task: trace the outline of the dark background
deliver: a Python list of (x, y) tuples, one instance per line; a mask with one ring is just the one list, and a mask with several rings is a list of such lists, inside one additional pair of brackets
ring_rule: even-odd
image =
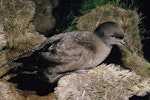
[[(143, 35), (145, 39), (144, 39), (141, 41), (143, 45), (143, 50), (144, 56), (150, 63), (150, 0), (139, 0), (139, 7), (140, 5), (139, 11), (143, 13), (143, 16), (146, 18), (143, 19), (144, 29), (145, 27), (147, 31), (144, 33), (143, 34)], [(150, 94), (148, 95), (143, 97), (139, 97), (135, 96), (129, 99), (132, 100), (150, 100)]]
[[(146, 23), (146, 28), (150, 30), (150, 1), (148, 0), (140, 0), (139, 5), (140, 5), (140, 9), (138, 10), (142, 11), (143, 15), (146, 17), (144, 21), (145, 25)], [(149, 35), (150, 37), (150, 34), (146, 34)]]
[(144, 58), (145, 57), (149, 62), (150, 60), (150, 1), (148, 0), (140, 0), (139, 4), (140, 6), (139, 11), (141, 11), (142, 12), (144, 17), (145, 17), (143, 20), (144, 25), (147, 31), (144, 33), (143, 32), (143, 36), (146, 38), (141, 41), (143, 45)]

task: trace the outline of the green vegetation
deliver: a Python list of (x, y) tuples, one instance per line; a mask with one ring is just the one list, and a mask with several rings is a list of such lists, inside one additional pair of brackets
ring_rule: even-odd
[[(144, 18), (142, 14), (143, 13), (138, 12), (139, 6), (138, 0), (80, 0), (72, 1), (64, 0), (63, 3), (59, 3), (61, 4), (59, 8), (57, 10), (55, 14), (56, 22), (57, 20), (55, 30), (56, 34), (57, 33), (63, 32), (76, 30), (76, 26), (78, 21), (80, 17), (86, 13), (87, 13), (98, 6), (111, 5), (117, 7), (118, 7), (129, 10), (129, 9), (132, 10), (136, 11), (139, 15), (140, 19), (139, 26), (140, 31), (140, 35), (142, 38), (142, 33), (146, 32), (145, 31), (144, 25), (142, 21)], [(68, 10), (69, 8), (69, 12)]]
[[(86, 13), (87, 13), (93, 9), (99, 6), (102, 6), (107, 4), (108, 5), (112, 5), (118, 7), (120, 7), (124, 9), (130, 9), (136, 11), (139, 15), (141, 20), (139, 24), (140, 26), (140, 33), (143, 33), (145, 31), (143, 27), (144, 26), (142, 22), (143, 18), (144, 18), (140, 12), (138, 12), (139, 6), (138, 2), (134, 0), (130, 0), (130, 2), (127, 0), (78, 0), (74, 1), (64, 0), (64, 1), (60, 3), (61, 8), (60, 6), (55, 13), (55, 17), (57, 22), (56, 21), (56, 25), (55, 29), (56, 33), (58, 33), (66, 31), (71, 31), (76, 30), (77, 20), (78, 22), (79, 17), (85, 14)], [(65, 9), (67, 10), (62, 10), (62, 8)], [(78, 5), (80, 6), (77, 6)]]
[(90, 11), (98, 6), (102, 6), (110, 3), (111, 5), (111, 0), (82, 0), (81, 3), (81, 7), (80, 11), (83, 15), (84, 14)]

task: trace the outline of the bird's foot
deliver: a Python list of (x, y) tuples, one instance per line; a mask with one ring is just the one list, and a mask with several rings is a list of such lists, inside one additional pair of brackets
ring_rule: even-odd
[(57, 73), (52, 74), (48, 74), (44, 73), (48, 82), (52, 84), (56, 82), (62, 77), (65, 75), (63, 74), (55, 74)]
[(46, 77), (47, 78), (49, 83), (54, 83), (60, 79), (62, 77), (66, 75), (68, 75), (72, 73), (87, 73), (89, 71), (87, 70), (83, 69), (85, 70), (81, 69), (83, 70), (78, 70), (71, 72), (64, 73), (60, 74), (59, 72), (59, 74), (55, 73), (51, 74), (44, 73)]
[(76, 73), (87, 73), (89, 71), (85, 69), (83, 69), (74, 71)]

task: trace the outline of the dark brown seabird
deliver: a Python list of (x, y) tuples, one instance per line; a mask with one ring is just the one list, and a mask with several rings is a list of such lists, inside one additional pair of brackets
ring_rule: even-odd
[[(95, 67), (105, 60), (105, 59), (109, 54), (110, 53), (113, 46), (114, 45), (119, 45), (124, 46), (130, 49), (128, 45), (124, 42), (124, 32), (122, 28), (117, 23), (113, 22), (106, 22), (101, 24), (96, 28), (94, 32), (87, 31), (81, 32), (83, 31), (76, 31), (58, 34), (51, 37), (47, 39), (42, 43), (34, 48), (30, 51), (15, 58), (0, 67), (1, 68), (8, 64), (12, 62), (22, 62), (24, 67), (31, 69), (43, 76), (51, 83), (55, 82), (61, 77), (72, 72), (85, 72), (83, 71), (89, 68)], [(28, 55), (30, 56), (25, 57), (23, 56)], [(6, 74), (1, 77), (1, 78), (6, 75)]]

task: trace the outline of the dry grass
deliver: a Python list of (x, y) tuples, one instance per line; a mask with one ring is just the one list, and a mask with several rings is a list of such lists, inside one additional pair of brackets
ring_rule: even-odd
[(121, 71), (120, 66), (112, 65), (103, 65), (105, 64), (97, 66), (97, 67), (90, 70), (86, 73), (82, 74), (73, 74), (65, 76), (59, 80), (58, 85), (55, 89), (55, 93), (57, 98), (57, 100), (76, 100), (77, 98), (80, 100), (127, 100), (134, 95), (138, 95), (141, 96), (146, 95), (146, 92), (150, 92), (150, 83), (149, 85), (150, 80), (149, 79), (145, 81), (140, 82), (140, 75), (136, 75), (135, 72), (131, 72), (128, 70), (122, 70)]

